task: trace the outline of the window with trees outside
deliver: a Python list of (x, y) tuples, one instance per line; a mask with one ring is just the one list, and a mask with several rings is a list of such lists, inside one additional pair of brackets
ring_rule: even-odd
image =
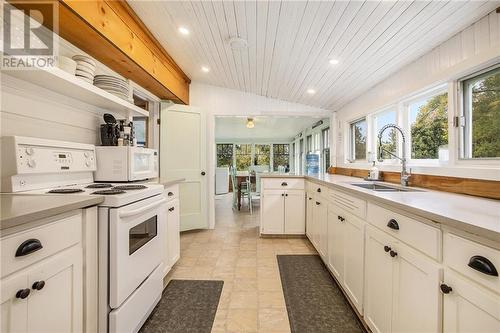
[[(390, 124), (397, 124), (397, 110), (387, 110), (376, 114), (373, 116), (374, 140), (376, 144), (375, 150), (377, 158), (380, 144), (378, 137), (378, 135), (383, 126)], [(385, 130), (382, 137), (382, 146), (383, 150), (382, 157), (384, 159), (390, 159), (394, 158), (387, 152), (390, 152), (396, 155), (397, 147), (397, 138), (398, 132), (394, 128), (390, 128)]]
[(233, 164), (233, 144), (217, 144), (216, 147), (217, 163), (217, 167), (221, 167), (232, 166)]
[(410, 127), (411, 143), (411, 159), (438, 159), (439, 147), (447, 148), (448, 140), (448, 96), (447, 92), (415, 101), (409, 104), (408, 111), (408, 118)]
[(326, 172), (330, 166), (330, 145), (329, 147), (330, 141), (330, 128), (326, 128), (322, 130), (323, 151), (324, 171)]
[(270, 166), (270, 159), (271, 145), (267, 144), (255, 144), (255, 165), (263, 166), (268, 165), (266, 166)]
[(463, 115), (465, 119), (465, 125), (462, 133), (463, 138), (462, 157), (475, 159), (480, 158), (500, 158), (500, 67), (494, 69), (478, 75), (463, 81)]
[(366, 117), (350, 124), (350, 159), (354, 161), (355, 160), (366, 160), (366, 146), (367, 126)]
[(276, 171), (278, 170), (278, 166), (289, 166), (289, 144), (273, 144), (273, 170)]
[(252, 145), (250, 144), (236, 144), (235, 147), (235, 151), (236, 169), (239, 171), (246, 171), (252, 164)]

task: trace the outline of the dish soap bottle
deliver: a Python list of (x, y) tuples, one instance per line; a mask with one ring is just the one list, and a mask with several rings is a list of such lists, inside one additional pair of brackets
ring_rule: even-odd
[(369, 178), (372, 180), (378, 180), (379, 178), (379, 170), (375, 165), (375, 161), (373, 161), (373, 164), (369, 171)]

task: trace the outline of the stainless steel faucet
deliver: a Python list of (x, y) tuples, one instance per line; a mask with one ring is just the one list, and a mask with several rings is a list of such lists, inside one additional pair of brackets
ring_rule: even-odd
[[(408, 186), (411, 175), (407, 168), (406, 144), (406, 140), (405, 135), (403, 129), (395, 124), (388, 124), (383, 126), (379, 132), (378, 136), (379, 142), (378, 157), (378, 161), (381, 162), (383, 161), (382, 155), (384, 151), (390, 155), (400, 160), (402, 164), (402, 169), (400, 179), (400, 183), (404, 186)], [(382, 136), (384, 131), (389, 128), (393, 128), (397, 130), (401, 133), (402, 139), (402, 157), (397, 156), (391, 152), (384, 149), (382, 145)]]

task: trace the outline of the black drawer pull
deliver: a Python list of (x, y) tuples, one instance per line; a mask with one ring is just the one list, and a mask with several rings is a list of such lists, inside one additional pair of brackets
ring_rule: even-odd
[(386, 245), (385, 247), (384, 245), (384, 250), (385, 252), (389, 252), (391, 249), (391, 247), (390, 247)]
[(321, 193), (321, 188), (318, 188), (317, 191), (319, 193)]
[(37, 281), (33, 283), (32, 288), (33, 289), (39, 290), (43, 289), (45, 285), (45, 281), (41, 280), (42, 281)]
[(285, 182), (282, 182), (281, 185), (282, 186), (286, 186), (289, 185)]
[(320, 205), (320, 202), (316, 201), (316, 205)]
[(394, 219), (390, 219), (387, 225), (387, 227), (388, 227), (395, 230), (399, 230), (399, 226), (398, 222)]
[(41, 243), (38, 239), (28, 239), (21, 244), (16, 251), (15, 257), (18, 257), (27, 255), (37, 251), (43, 248), (43, 247)]
[(449, 286), (443, 283), (443, 284), (440, 285), (440, 288), (443, 294), (448, 294), (452, 291), (452, 287)]
[(397, 252), (396, 252), (392, 250), (391, 249), (389, 253), (390, 255), (390, 256), (394, 258), (395, 257), (397, 256)]
[(498, 276), (498, 273), (493, 263), (486, 258), (481, 256), (474, 256), (470, 258), (468, 265), (469, 267), (487, 275), (494, 276)]
[(16, 294), (16, 298), (24, 299), (28, 297), (30, 293), (30, 289), (26, 288), (27, 289), (22, 289), (17, 292)]
[(167, 196), (168, 194), (168, 196), (172, 196), (175, 194), (172, 192), (168, 192)]
[(174, 211), (174, 209), (176, 208), (172, 207), (168, 209), (170, 212)]
[(312, 198), (310, 197), (307, 199), (312, 200)]

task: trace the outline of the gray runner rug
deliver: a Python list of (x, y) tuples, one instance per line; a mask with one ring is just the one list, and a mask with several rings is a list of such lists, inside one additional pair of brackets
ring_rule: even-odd
[(305, 333), (340, 332), (344, 333), (365, 332), (364, 328), (355, 313), (318, 255), (278, 255), (277, 257), (285, 300), (292, 333)]
[(171, 280), (163, 292), (162, 298), (144, 324), (140, 331), (142, 333), (159, 332), (170, 333), (210, 333), (211, 331), (223, 286), (223, 281), (203, 280)]

